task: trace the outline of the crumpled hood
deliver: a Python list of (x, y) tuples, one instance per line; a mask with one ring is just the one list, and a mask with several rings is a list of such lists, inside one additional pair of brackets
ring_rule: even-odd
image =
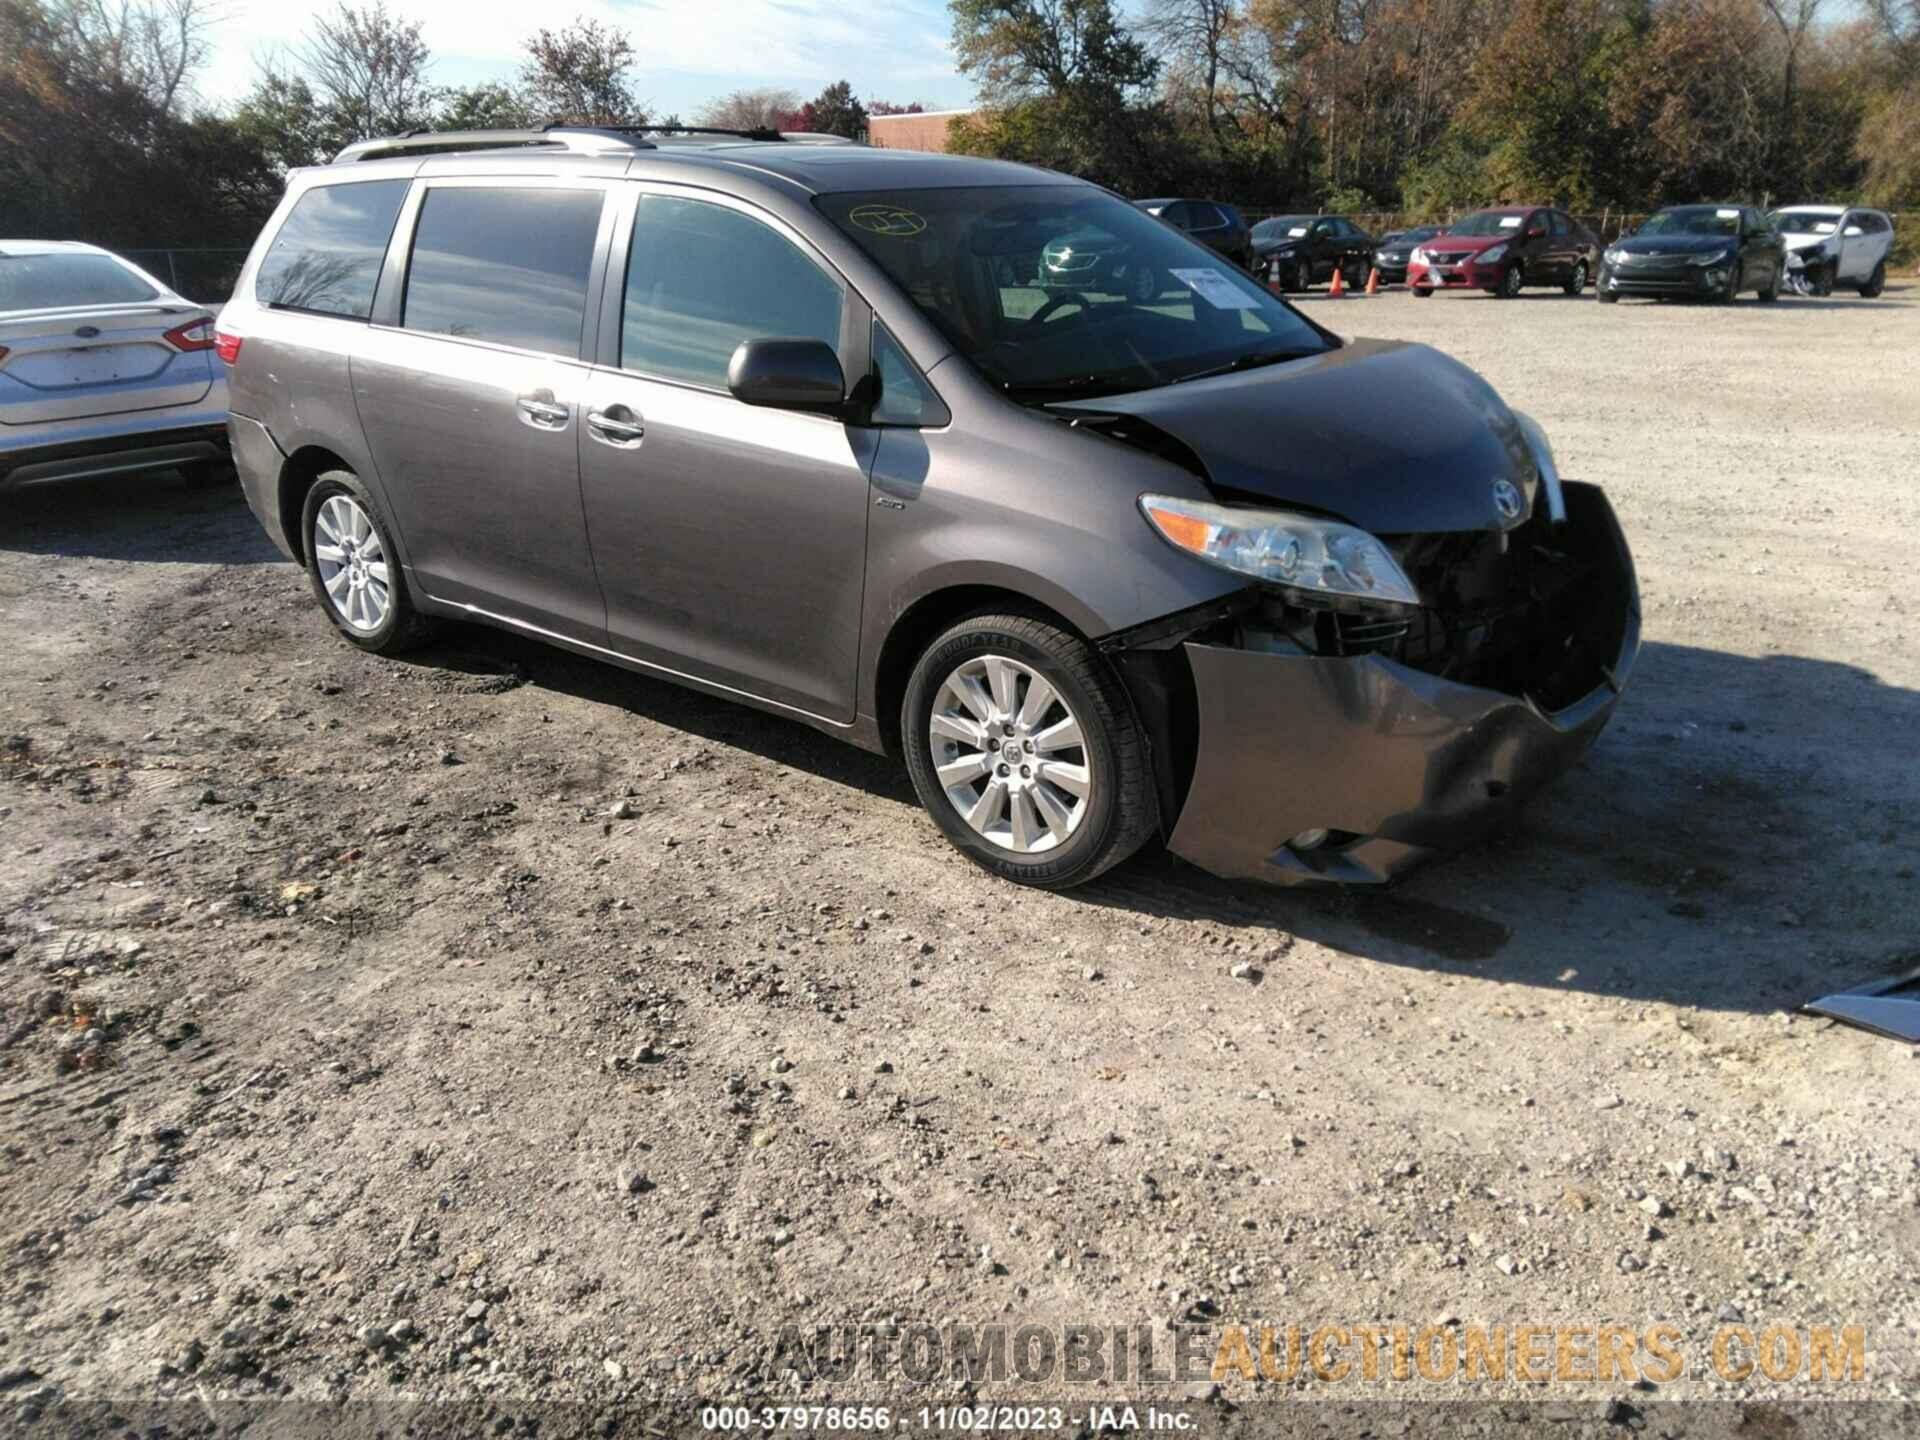
[(1621, 238), (1611, 247), (1632, 255), (1685, 255), (1721, 252), (1739, 244), (1737, 237), (1726, 235), (1701, 235), (1680, 233), (1668, 235), (1630, 236)]
[(1781, 238), (1790, 251), (1799, 251), (1817, 247), (1836, 237), (1837, 232), (1820, 233), (1802, 232), (1782, 232)]
[(1487, 383), (1466, 366), (1422, 344), (1361, 339), (1326, 354), (1228, 375), (1126, 394), (1048, 406), (1057, 413), (1119, 414), (1145, 421), (1181, 443), (1197, 457), (1211, 486), (1233, 499), (1253, 497), (1336, 516), (1379, 534), (1452, 532), (1510, 528), (1514, 521), (1501, 515), (1494, 496), (1495, 481), (1506, 480), (1520, 488), (1530, 514), (1539, 479), (1527, 442), (1511, 412)]

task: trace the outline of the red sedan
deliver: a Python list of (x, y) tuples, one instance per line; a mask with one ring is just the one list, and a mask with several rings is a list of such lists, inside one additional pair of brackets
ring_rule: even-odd
[(1572, 296), (1582, 293), (1595, 271), (1598, 245), (1594, 235), (1563, 211), (1549, 207), (1514, 207), (1474, 212), (1415, 249), (1410, 257), (1407, 282), (1417, 297), (1425, 298), (1437, 289), (1477, 288), (1502, 298), (1512, 298), (1527, 286), (1553, 286)]

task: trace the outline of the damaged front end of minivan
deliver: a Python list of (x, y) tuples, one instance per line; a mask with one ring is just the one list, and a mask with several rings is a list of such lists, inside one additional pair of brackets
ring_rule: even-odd
[[(1408, 587), (1391, 599), (1324, 593), (1262, 578), (1230, 597), (1105, 638), (1103, 649), (1125, 678), (1155, 743), (1170, 849), (1216, 875), (1278, 883), (1380, 884), (1435, 855), (1467, 845), (1506, 820), (1527, 797), (1579, 759), (1608, 721), (1633, 668), (1640, 644), (1640, 603), (1631, 553), (1612, 509), (1599, 487), (1560, 480), (1539, 429), (1501, 406), (1491, 429), (1521, 436), (1515, 460), (1489, 477), (1485, 454), (1472, 460), (1487, 512), (1471, 528), (1399, 529), (1374, 496), (1352, 507)], [(1160, 417), (1135, 415), (1107, 428), (1113, 437), (1169, 452), (1187, 442)], [(1470, 517), (1462, 486), (1437, 479), (1406, 511), (1438, 513), (1451, 525)], [(1209, 465), (1196, 446), (1188, 452), (1225, 502), (1271, 507), (1285, 499), (1269, 484), (1257, 496), (1220, 482), (1233, 457)]]

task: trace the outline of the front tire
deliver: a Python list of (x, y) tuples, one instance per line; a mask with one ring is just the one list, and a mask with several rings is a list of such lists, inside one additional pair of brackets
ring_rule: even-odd
[(1084, 641), (1052, 622), (1016, 614), (976, 614), (950, 627), (929, 645), (914, 667), (902, 705), (901, 732), (909, 776), (923, 805), (947, 838), (969, 858), (1004, 879), (1041, 888), (1062, 889), (1085, 882), (1127, 858), (1147, 840), (1158, 824), (1158, 804), (1145, 741), (1118, 680)]
[(308, 492), (303, 508), (301, 534), (311, 588), (328, 618), (350, 643), (373, 654), (394, 655), (416, 647), (429, 638), (437, 626), (413, 606), (390, 529), (371, 495), (352, 472), (339, 470), (324, 472)]
[(1524, 277), (1521, 264), (1516, 262), (1509, 265), (1502, 275), (1495, 293), (1498, 298), (1505, 299), (1518, 298), (1524, 285)]
[(1836, 264), (1822, 264), (1815, 269), (1809, 283), (1811, 294), (1816, 297), (1824, 298), (1831, 295), (1834, 287)]
[(1858, 293), (1863, 298), (1871, 299), (1879, 297), (1883, 291), (1885, 279), (1885, 260), (1878, 263), (1866, 283), (1858, 287)]

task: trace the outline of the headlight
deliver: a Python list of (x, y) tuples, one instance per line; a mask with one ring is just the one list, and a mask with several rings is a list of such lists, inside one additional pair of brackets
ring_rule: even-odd
[(1223, 569), (1275, 584), (1312, 592), (1413, 605), (1419, 603), (1418, 593), (1383, 545), (1369, 533), (1342, 523), (1284, 512), (1240, 508), (1149, 493), (1140, 499), (1141, 511), (1159, 534), (1173, 545)]
[(1627, 258), (1627, 253), (1624, 249), (1617, 247), (1611, 247), (1605, 251), (1603, 258), (1607, 264), (1616, 266), (1625, 262)]
[(1730, 264), (1734, 258), (1734, 250), (1730, 248), (1704, 255), (1693, 257), (1689, 263), (1697, 267), (1707, 267)]
[(1483, 251), (1477, 259), (1482, 263), (1492, 263), (1503, 259), (1509, 245), (1505, 242), (1501, 242)]
[(1423, 247), (1417, 247), (1412, 250), (1410, 257), (1410, 263), (1415, 264), (1426, 265), (1430, 263), (1427, 253)]
[(1557, 526), (1566, 520), (1565, 500), (1554, 454), (1544, 430), (1534, 418), (1525, 413), (1515, 410), (1510, 412), (1518, 423), (1532, 451), (1547, 500), (1549, 520)]

